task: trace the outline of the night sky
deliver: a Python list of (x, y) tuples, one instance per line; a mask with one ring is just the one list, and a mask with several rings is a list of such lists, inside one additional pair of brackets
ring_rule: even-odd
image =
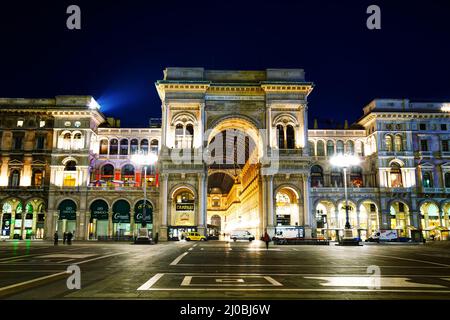
[[(0, 3), (0, 97), (53, 97), (57, 95), (93, 95), (100, 103), (105, 114), (121, 118), (123, 126), (146, 126), (150, 117), (160, 117), (161, 104), (153, 83), (163, 77), (164, 67), (204, 67), (208, 69), (232, 69), (255, 70), (271, 68), (305, 68), (307, 80), (315, 83), (316, 87), (310, 98), (310, 127), (316, 117), (322, 125), (343, 124), (344, 120), (355, 121), (362, 115), (362, 108), (374, 98), (409, 98), (413, 100), (450, 100), (450, 1), (324, 1), (217, 1), (78, 1), (26, 1), (17, 0)], [(66, 28), (66, 8), (72, 4), (80, 5), (82, 12), (82, 31), (71, 31)], [(366, 28), (366, 10), (369, 4), (378, 4), (382, 11), (382, 30), (371, 31)]]

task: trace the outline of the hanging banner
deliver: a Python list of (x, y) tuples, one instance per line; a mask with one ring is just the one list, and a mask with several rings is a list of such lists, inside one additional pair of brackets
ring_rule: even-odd
[(62, 220), (72, 220), (72, 221), (76, 220), (76, 213), (77, 207), (75, 203), (71, 200), (64, 200), (59, 206), (60, 215), (59, 219)]
[[(144, 205), (144, 201), (142, 200), (137, 203), (135, 207), (135, 214), (134, 219), (135, 217), (135, 223), (142, 223), (143, 221)], [(153, 220), (153, 207), (152, 205), (148, 200), (145, 207), (145, 222), (148, 224), (152, 224)]]
[(98, 200), (91, 204), (91, 217), (92, 219), (103, 220), (108, 220), (109, 216), (108, 213), (108, 209), (109, 211), (108, 205), (105, 201), (101, 200)]

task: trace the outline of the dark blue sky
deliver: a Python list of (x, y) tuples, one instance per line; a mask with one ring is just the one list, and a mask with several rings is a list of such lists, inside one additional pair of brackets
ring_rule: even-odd
[[(16, 1), (0, 4), (0, 97), (49, 97), (74, 94), (93, 95), (101, 104), (105, 113), (122, 119), (123, 126), (146, 126), (148, 118), (160, 116), (160, 102), (153, 83), (163, 77), (162, 70), (167, 66), (216, 68), (223, 69), (305, 68), (308, 81), (315, 81), (316, 87), (310, 98), (310, 126), (315, 118), (323, 120), (332, 119), (342, 124), (346, 118), (353, 123), (362, 113), (362, 107), (374, 98), (410, 98), (414, 100), (450, 100), (450, 0), (412, 1), (233, 1), (121, 1), (77, 1)], [(66, 29), (66, 7), (71, 4), (78, 4), (82, 10), (82, 31), (70, 31)], [(369, 4), (378, 4), (382, 10), (382, 31), (371, 31), (366, 28), (366, 10)]]

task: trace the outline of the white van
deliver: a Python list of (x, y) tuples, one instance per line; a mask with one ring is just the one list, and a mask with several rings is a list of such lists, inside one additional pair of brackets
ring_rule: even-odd
[(236, 242), (238, 240), (245, 240), (250, 241), (250, 242), (255, 240), (255, 236), (253, 235), (249, 232), (245, 230), (235, 230), (237, 231), (233, 231), (230, 235), (230, 239), (231, 239)]

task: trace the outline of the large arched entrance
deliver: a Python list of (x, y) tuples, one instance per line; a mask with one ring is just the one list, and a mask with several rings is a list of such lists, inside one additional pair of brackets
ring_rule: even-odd
[(442, 238), (441, 232), (446, 230), (446, 229), (443, 223), (443, 218), (440, 214), (439, 205), (431, 201), (426, 201), (421, 204), (420, 208), (421, 218), (421, 226), (425, 239), (429, 239), (433, 240), (438, 239)]
[(367, 200), (360, 203), (359, 212), (358, 223), (359, 221), (358, 231), (359, 235), (362, 240), (366, 240), (373, 233), (379, 230), (379, 216), (378, 207), (375, 202), (370, 200)]
[[(221, 121), (211, 132), (208, 139), (208, 157), (207, 161), (208, 167), (208, 218), (217, 215), (223, 219), (220, 232), (227, 234), (237, 230), (248, 231), (258, 238), (262, 232), (259, 203), (259, 161), (262, 143), (257, 129), (251, 122), (245, 119), (234, 118)], [(210, 229), (217, 229), (210, 224)]]
[(330, 200), (320, 200), (317, 204), (315, 209), (317, 233), (319, 237), (322, 236), (327, 239), (330, 239), (334, 241), (337, 240), (339, 232), (339, 226), (337, 217), (335, 204)]
[(113, 233), (115, 237), (119, 239), (133, 236), (132, 235), (131, 226), (131, 208), (129, 202), (125, 200), (117, 200), (113, 205), (112, 211), (113, 211), (112, 221), (113, 223)]
[(103, 199), (98, 199), (93, 202), (90, 207), (91, 217), (90, 216), (89, 235), (89, 239), (99, 239), (108, 237), (109, 215), (109, 206), (106, 201), (102, 200)]
[(61, 202), (58, 207), (59, 217), (57, 227), (57, 231), (60, 238), (62, 238), (65, 232), (72, 232), (74, 236), (76, 232), (77, 222), (76, 224), (77, 217), (76, 212), (77, 214), (77, 205), (74, 201), (70, 199), (66, 199)]
[(410, 230), (415, 229), (411, 224), (410, 219), (409, 206), (403, 202), (399, 201), (394, 201), (390, 207), (390, 225), (392, 230), (397, 230), (399, 237), (407, 237)]
[(181, 186), (172, 191), (172, 195), (171, 220), (170, 226), (168, 229), (168, 241), (176, 241), (183, 240), (186, 233), (189, 232), (193, 232), (197, 231), (195, 215), (196, 209), (195, 196), (193, 192), (190, 187), (186, 186)]

